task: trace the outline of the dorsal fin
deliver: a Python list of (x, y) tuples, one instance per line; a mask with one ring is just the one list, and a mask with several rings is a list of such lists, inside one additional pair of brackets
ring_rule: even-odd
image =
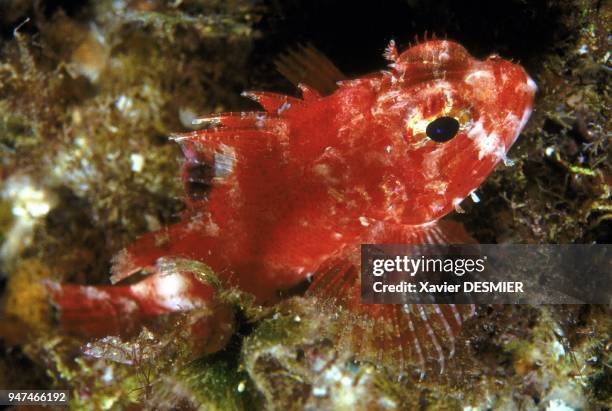
[(323, 95), (328, 95), (334, 92), (338, 87), (336, 83), (347, 78), (328, 58), (311, 44), (299, 45), (296, 49), (288, 50), (288, 52), (279, 56), (275, 61), (275, 66), (279, 72), (297, 87), (301, 84), (305, 84)]

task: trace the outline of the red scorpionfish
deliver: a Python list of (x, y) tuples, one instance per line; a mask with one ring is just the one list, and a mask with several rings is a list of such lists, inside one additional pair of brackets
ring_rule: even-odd
[[(509, 150), (531, 115), (536, 86), (522, 67), (494, 55), (482, 61), (472, 58), (460, 44), (445, 40), (429, 40), (398, 53), (392, 41), (385, 53), (390, 69), (353, 80), (339, 81), (334, 92), (325, 96), (309, 85), (300, 84), (302, 99), (266, 92), (244, 93), (262, 106), (264, 111), (220, 114), (201, 119), (208, 128), (176, 136), (185, 156), (181, 172), (188, 208), (181, 222), (146, 235), (116, 256), (111, 279), (114, 284), (138, 272), (150, 274), (141, 281), (127, 285), (91, 286), (47, 283), (64, 329), (89, 337), (118, 334), (160, 314), (210, 306), (217, 290), (187, 270), (167, 270), (169, 256), (201, 261), (213, 269), (221, 282), (252, 294), (260, 305), (277, 302), (280, 291), (311, 281), (307, 294), (323, 298), (369, 320), (367, 327), (380, 328), (370, 333), (386, 351), (394, 346), (402, 367), (409, 362), (423, 368), (429, 360), (443, 368), (465, 320), (475, 313), (471, 305), (365, 305), (360, 303), (359, 270), (359, 245), (363, 243), (463, 243), (472, 241), (458, 223), (439, 221), (482, 183)], [(199, 333), (213, 333), (213, 321), (199, 325)], [(330, 70), (322, 63), (318, 76), (323, 79)], [(365, 339), (367, 333), (359, 333), (352, 340)]]

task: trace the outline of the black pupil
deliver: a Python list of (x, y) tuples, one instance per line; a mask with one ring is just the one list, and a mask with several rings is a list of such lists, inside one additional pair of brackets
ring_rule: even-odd
[(426, 131), (427, 136), (431, 139), (439, 143), (446, 142), (452, 139), (457, 133), (459, 129), (459, 123), (456, 119), (452, 117), (444, 116), (445, 117), (440, 117), (428, 124)]

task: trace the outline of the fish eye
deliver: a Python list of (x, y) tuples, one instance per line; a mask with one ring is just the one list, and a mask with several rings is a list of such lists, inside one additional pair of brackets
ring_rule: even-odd
[(450, 140), (456, 135), (458, 131), (460, 126), (458, 120), (452, 117), (447, 116), (443, 116), (436, 119), (428, 124), (426, 128), (426, 133), (429, 138), (434, 141), (441, 143), (446, 142)]

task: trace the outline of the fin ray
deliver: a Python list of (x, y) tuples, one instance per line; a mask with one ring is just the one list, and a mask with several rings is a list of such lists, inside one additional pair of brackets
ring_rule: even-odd
[(244, 91), (241, 95), (254, 101), (261, 105), (266, 112), (280, 114), (283, 112), (285, 107), (288, 108), (300, 105), (303, 101), (297, 98), (278, 93), (255, 91)]
[(337, 88), (337, 81), (346, 80), (346, 76), (322, 53), (311, 44), (297, 46), (299, 48), (290, 50), (286, 53), (279, 56), (275, 62), (277, 70), (297, 87), (302, 83), (307, 84), (323, 95), (328, 95), (334, 92)]
[[(340, 251), (320, 266), (306, 295), (333, 303), (341, 308), (355, 324), (351, 328), (350, 335), (341, 336), (352, 348), (358, 357), (375, 361), (382, 361), (390, 367), (398, 367), (403, 370), (410, 365), (421, 372), (421, 379), (429, 371), (435, 368), (441, 373), (448, 365), (446, 361), (454, 356), (457, 336), (461, 331), (463, 322), (474, 315), (474, 307), (470, 305), (429, 305), (415, 304), (393, 305), (361, 304), (358, 248), (352, 247)], [(374, 239), (376, 243), (441, 244), (475, 242), (457, 222), (442, 222), (431, 226), (407, 231), (405, 226), (386, 227), (385, 234)], [(361, 327), (362, 321), (371, 322), (372, 327)]]

